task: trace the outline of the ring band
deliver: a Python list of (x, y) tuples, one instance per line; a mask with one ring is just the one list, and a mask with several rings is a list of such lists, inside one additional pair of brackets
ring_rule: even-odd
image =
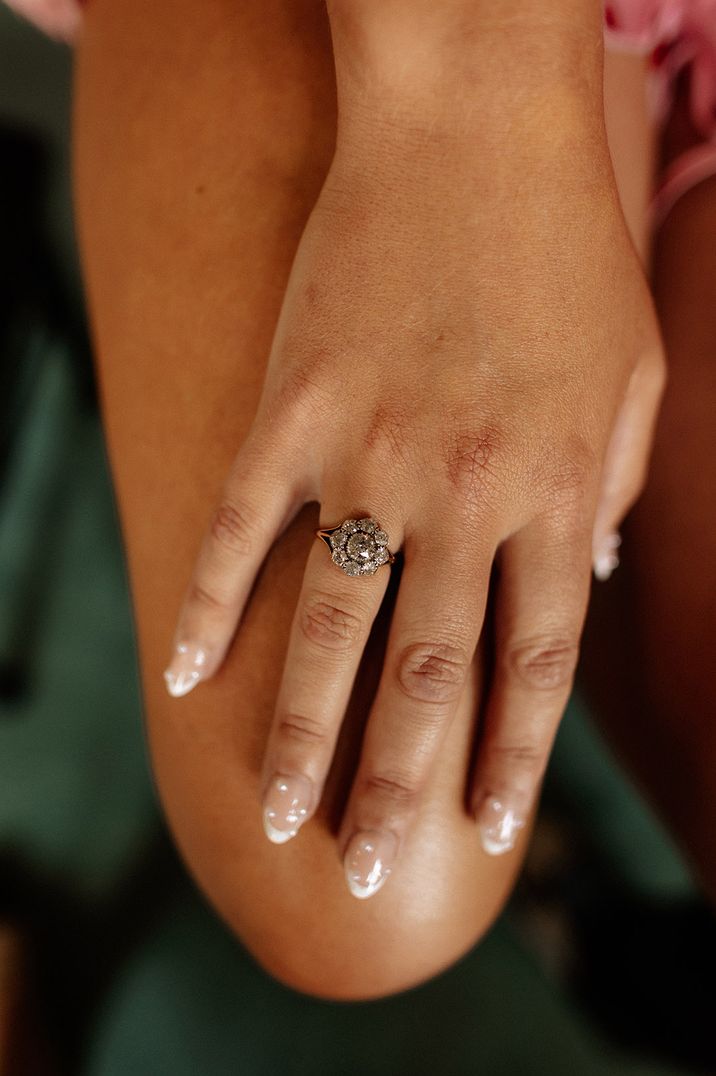
[(347, 519), (334, 527), (315, 530), (316, 536), (322, 539), (330, 549), (332, 561), (348, 575), (352, 576), (372, 574), (383, 564), (392, 564), (395, 560), (395, 555), (388, 550), (389, 539), (387, 533), (381, 529), (377, 520), (371, 517), (360, 519)]

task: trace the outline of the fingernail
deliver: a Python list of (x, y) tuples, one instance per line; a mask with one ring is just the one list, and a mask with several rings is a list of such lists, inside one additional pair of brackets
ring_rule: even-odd
[(163, 674), (169, 694), (176, 697), (185, 695), (194, 688), (201, 678), (207, 663), (207, 650), (197, 645), (189, 643), (180, 643), (175, 649), (173, 657), (168, 667)]
[(618, 532), (610, 532), (603, 540), (600, 546), (595, 552), (593, 568), (595, 577), (601, 581), (607, 580), (619, 563), (619, 558), (617, 550), (621, 542), (621, 538)]
[(364, 899), (373, 896), (383, 885), (392, 871), (392, 865), (397, 852), (397, 839), (392, 833), (360, 832), (351, 839), (344, 858), (344, 869), (349, 890), (357, 898)]
[(525, 823), (515, 810), (496, 798), (488, 797), (484, 802), (477, 816), (478, 825), (483, 849), (491, 855), (499, 855), (514, 848), (517, 832)]
[(280, 844), (285, 843), (297, 834), (299, 828), (307, 818), (313, 795), (313, 785), (309, 779), (300, 775), (287, 776), (275, 774), (271, 780), (264, 797), (263, 821), (265, 833), (273, 843)]

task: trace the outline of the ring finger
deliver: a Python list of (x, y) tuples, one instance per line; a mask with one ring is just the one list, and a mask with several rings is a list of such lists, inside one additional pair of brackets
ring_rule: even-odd
[(265, 833), (275, 843), (283, 843), (292, 838), (317, 807), (365, 645), (386, 590), (390, 573), (384, 568), (392, 550), (398, 547), (402, 538), (401, 529), (388, 513), (372, 516), (360, 512), (346, 520), (346, 513), (327, 504), (321, 511), (321, 528), (338, 528), (329, 538), (330, 545), (317, 537), (309, 553), (301, 589), (291, 627), (286, 658), (262, 768), (263, 816)]

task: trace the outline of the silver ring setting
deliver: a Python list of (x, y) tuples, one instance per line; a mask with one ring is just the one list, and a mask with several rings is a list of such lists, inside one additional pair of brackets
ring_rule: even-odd
[(386, 532), (382, 530), (377, 520), (371, 517), (360, 519), (346, 519), (335, 527), (320, 529), (315, 532), (330, 548), (332, 561), (349, 576), (374, 574), (382, 564), (392, 564), (396, 558), (388, 549), (389, 538)]

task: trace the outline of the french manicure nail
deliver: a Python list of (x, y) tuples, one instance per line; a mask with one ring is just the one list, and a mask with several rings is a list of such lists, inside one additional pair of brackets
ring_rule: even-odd
[(397, 852), (397, 838), (392, 834), (366, 831), (357, 833), (350, 841), (344, 859), (344, 868), (347, 882), (350, 892), (359, 899), (365, 899), (375, 894), (383, 885), (392, 871), (392, 865)]
[(617, 550), (621, 542), (621, 538), (618, 532), (610, 532), (603, 540), (594, 557), (593, 571), (596, 578), (601, 581), (607, 580), (619, 564), (619, 558)]
[(273, 843), (280, 844), (285, 843), (297, 834), (299, 828), (307, 818), (313, 795), (313, 785), (309, 779), (300, 775), (287, 776), (275, 774), (271, 780), (264, 797), (263, 821), (265, 833)]
[(483, 850), (492, 855), (499, 855), (514, 848), (517, 831), (524, 826), (525, 822), (518, 814), (516, 810), (502, 801), (492, 797), (487, 797), (478, 813), (477, 818)]
[(195, 687), (205, 673), (208, 655), (205, 649), (195, 644), (184, 642), (177, 645), (172, 659), (168, 667), (163, 674), (169, 694), (176, 697), (185, 695)]

